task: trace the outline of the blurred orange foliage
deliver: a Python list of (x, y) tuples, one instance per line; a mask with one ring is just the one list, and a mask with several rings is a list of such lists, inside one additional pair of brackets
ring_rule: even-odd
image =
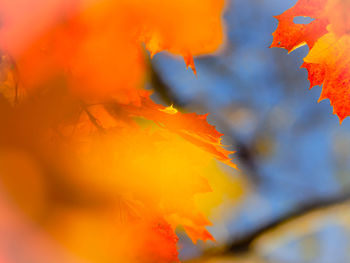
[[(78, 258), (92, 262), (146, 262), (178, 262), (176, 227), (182, 226), (193, 241), (214, 239), (206, 229), (210, 222), (206, 216), (212, 208), (220, 204), (224, 195), (235, 198), (242, 192), (240, 180), (227, 177), (218, 166), (215, 158), (233, 167), (228, 151), (223, 148), (220, 141), (221, 134), (205, 120), (207, 115), (180, 112), (172, 106), (164, 108), (150, 100), (150, 92), (143, 89), (148, 70), (142, 44), (153, 54), (164, 50), (183, 56), (186, 63), (195, 71), (193, 56), (216, 51), (223, 42), (223, 28), (221, 17), (224, 6), (224, 0), (186, 0), (172, 1), (150, 0), (82, 0), (78, 1), (46, 0), (1, 0), (0, 6), (3, 22), (0, 31), (1, 62), (0, 67), (0, 122), (4, 128), (0, 130), (0, 177), (4, 190), (22, 213), (32, 220), (43, 236), (58, 244)], [(54, 262), (55, 254), (43, 261), (37, 258), (46, 254), (39, 248), (31, 252), (36, 255), (36, 262)], [(210, 202), (205, 199), (198, 205), (197, 195), (210, 194)]]
[[(42, 80), (62, 73), (69, 78), (70, 86), (77, 92), (90, 98), (96, 99), (96, 95), (101, 99), (113, 97), (121, 102), (128, 102), (138, 100), (133, 88), (142, 86), (145, 75), (145, 66), (142, 42), (152, 55), (165, 50), (184, 56), (186, 63), (195, 70), (192, 56), (216, 51), (223, 42), (223, 28), (221, 14), (224, 7), (224, 0), (187, 1), (133, 0), (103, 1), (91, 0), (69, 1), (47, 0), (48, 1), (7, 0), (0, 3), (0, 9), (5, 15), (3, 19), (4, 26), (0, 29), (1, 48), (13, 56), (21, 73), (21, 80), (26, 87), (36, 87)], [(27, 12), (32, 6), (36, 6), (34, 12)]]

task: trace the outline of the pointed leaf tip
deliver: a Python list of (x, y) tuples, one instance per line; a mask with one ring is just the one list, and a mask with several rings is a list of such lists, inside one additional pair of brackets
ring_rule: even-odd
[(183, 56), (184, 58), (184, 59), (187, 69), (190, 68), (191, 68), (194, 74), (197, 75), (197, 73), (194, 61), (192, 54), (187, 54)]

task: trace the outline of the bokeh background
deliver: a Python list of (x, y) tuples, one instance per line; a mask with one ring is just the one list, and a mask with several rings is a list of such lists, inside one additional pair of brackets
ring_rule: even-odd
[[(277, 20), (273, 18), (295, 4), (296, 0), (234, 0), (229, 2), (224, 18), (226, 24), (227, 38), (225, 46), (216, 55), (200, 57), (195, 59), (198, 75), (194, 75), (191, 70), (186, 70), (182, 59), (162, 53), (155, 56), (152, 62), (156, 81), (150, 83), (159, 93), (154, 96), (155, 100), (167, 101), (186, 111), (195, 111), (199, 113), (210, 112), (209, 121), (225, 134), (224, 142), (237, 152), (233, 156), (239, 168), (231, 176), (243, 177), (247, 185), (245, 195), (232, 206), (221, 208), (225, 210), (225, 221), (211, 218), (215, 225), (209, 229), (217, 239), (216, 243), (199, 243), (194, 246), (179, 228), (180, 244), (180, 258), (186, 262), (252, 262), (297, 263), (350, 263), (350, 207), (348, 203), (350, 199), (350, 120), (346, 119), (341, 126), (328, 101), (317, 103), (321, 90), (320, 86), (310, 90), (306, 70), (299, 68), (302, 63), (302, 59), (307, 53), (307, 47), (302, 47), (288, 55), (286, 50), (269, 48), (272, 38), (272, 32), (277, 28)], [(301, 19), (298, 23), (308, 23)]]

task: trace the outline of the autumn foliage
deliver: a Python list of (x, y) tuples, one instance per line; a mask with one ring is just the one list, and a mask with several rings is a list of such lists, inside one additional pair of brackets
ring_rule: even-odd
[[(148, 77), (147, 49), (152, 57), (163, 50), (183, 57), (185, 62), (195, 73), (194, 56), (216, 51), (224, 41), (222, 18), (224, 0), (181, 0), (177, 1), (143, 0), (64, 1), (60, 0), (1, 0), (0, 7), (3, 22), (0, 31), (1, 62), (0, 67), (0, 121), (3, 127), (0, 131), (0, 172), (5, 191), (27, 217), (40, 226), (39, 230), (76, 256), (90, 262), (178, 262), (176, 227), (182, 226), (192, 240), (215, 240), (206, 228), (210, 223), (206, 216), (214, 206), (220, 203), (223, 195), (229, 187), (232, 198), (240, 192), (239, 182), (230, 179), (219, 169), (216, 160), (234, 167), (229, 156), (232, 152), (225, 150), (221, 144), (221, 134), (205, 120), (207, 116), (193, 113), (182, 113), (172, 106), (166, 107), (154, 103), (150, 98), (151, 92), (142, 89)], [(210, 202), (200, 199), (210, 193)]]
[[(0, 0), (0, 231), (10, 225), (12, 230), (26, 225), (32, 246), (28, 251), (26, 262), (51, 263), (61, 262), (130, 263), (179, 263), (177, 230), (181, 228), (193, 242), (216, 240), (206, 228), (211, 225), (209, 214), (225, 199), (233, 200), (242, 193), (240, 179), (229, 177), (221, 168), (234, 168), (231, 152), (221, 143), (222, 135), (207, 119), (208, 114), (185, 113), (175, 105), (160, 105), (150, 98), (154, 91), (145, 88), (150, 81), (152, 71), (150, 59), (158, 53), (165, 51), (184, 60), (184, 65), (197, 74), (193, 57), (218, 51), (225, 41), (224, 27), (222, 17), (225, 6), (225, 0), (76, 0)], [(350, 2), (346, 0), (299, 0), (296, 5), (277, 17), (279, 23), (271, 47), (282, 47), (291, 52), (304, 44), (310, 48), (302, 66), (307, 69), (311, 86), (323, 85), (320, 100), (329, 99), (341, 122), (350, 114), (350, 20), (348, 14)], [(6, 237), (0, 237), (0, 261), (7, 263), (17, 262), (6, 246)], [(312, 22), (298, 23), (294, 20), (299, 17), (309, 17)], [(62, 254), (70, 255), (73, 260), (60, 259)], [(48, 251), (43, 243), (52, 245), (55, 249)]]
[[(48, 79), (57, 74), (65, 74), (72, 89), (82, 95), (94, 98), (98, 97), (104, 99), (113, 97), (119, 101), (128, 102), (138, 100), (138, 96), (134, 89), (142, 86), (145, 76), (146, 66), (144, 60), (143, 44), (150, 51), (151, 55), (166, 50), (174, 54), (182, 55), (188, 66), (195, 70), (193, 56), (212, 52), (218, 49), (223, 41), (223, 32), (221, 14), (224, 7), (224, 0), (188, 1), (184, 0), (178, 1), (140, 0), (97, 1), (93, 0), (70, 1), (52, 0), (45, 1), (39, 0), (29, 2), (25, 0), (8, 1), (0, 2), (0, 8), (5, 15), (3, 28), (0, 33), (1, 42), (0, 47), (13, 56), (21, 73), (21, 81), (28, 87), (37, 86), (44, 78)], [(27, 8), (34, 5), (38, 7), (32, 12), (27, 12)]]
[[(334, 114), (338, 115), (341, 123), (350, 113), (350, 71), (349, 67), (350, 63), (350, 21), (348, 13), (350, 9), (350, 2), (346, 0), (299, 0), (296, 5), (277, 17), (279, 24), (277, 28), (273, 34), (274, 38), (271, 47), (281, 47), (286, 49), (290, 52), (303, 45), (307, 45), (310, 50), (308, 54), (304, 59), (303, 67), (307, 69), (311, 86), (320, 85), (324, 85), (319, 100), (329, 99), (334, 109)], [(306, 17), (314, 19), (310, 23), (300, 24), (294, 22), (294, 19), (300, 17)]]

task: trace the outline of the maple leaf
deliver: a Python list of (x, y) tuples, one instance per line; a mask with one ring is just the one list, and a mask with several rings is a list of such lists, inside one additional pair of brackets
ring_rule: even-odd
[[(76, 255), (92, 262), (110, 262), (115, 259), (119, 262), (177, 262), (177, 238), (175, 234), (176, 227), (183, 226), (189, 237), (195, 242), (199, 239), (204, 240), (214, 240), (206, 228), (210, 223), (205, 214), (206, 209), (210, 210), (221, 203), (223, 195), (235, 192), (240, 183), (232, 181), (219, 168), (212, 153), (184, 138), (175, 130), (188, 128), (198, 133), (186, 120), (181, 124), (181, 113), (155, 104), (147, 98), (146, 116), (152, 117), (152, 112), (159, 114), (145, 124), (137, 123), (137, 110), (144, 108), (143, 103), (133, 110), (119, 106), (120, 111), (124, 111), (125, 120), (120, 113), (118, 118), (106, 105), (101, 104), (89, 106), (81, 103), (60, 89), (56, 92), (48, 91), (27, 95), (20, 103), (5, 110), (1, 108), (0, 120), (6, 128), (0, 130), (0, 175), (7, 192), (18, 206), (62, 246)], [(215, 141), (213, 137), (219, 135), (214, 128), (203, 121), (204, 128), (200, 135), (206, 141)], [(18, 182), (25, 169), (27, 177), (19, 181), (30, 182), (31, 188)], [(44, 226), (40, 220), (43, 212), (47, 215)], [(218, 180), (227, 188), (223, 191), (216, 181)], [(175, 120), (165, 121), (167, 116), (175, 116)], [(198, 199), (194, 197), (208, 195), (208, 199)], [(189, 114), (189, 119), (195, 120), (199, 117)], [(156, 121), (163, 124), (156, 125)]]
[(130, 117), (142, 117), (155, 122), (165, 129), (178, 134), (185, 139), (202, 148), (213, 155), (220, 161), (232, 167), (236, 168), (236, 166), (228, 155), (235, 153), (224, 149), (221, 140), (222, 134), (216, 130), (215, 126), (209, 124), (206, 119), (207, 119), (208, 114), (203, 115), (199, 115), (195, 113), (183, 113), (179, 112), (171, 106), (171, 107), (164, 108), (155, 103), (147, 96), (141, 96), (141, 104), (137, 105), (133, 104), (123, 104), (119, 105), (115, 104), (107, 104), (107, 109), (118, 118), (121, 118), (130, 122)]
[[(140, 128), (132, 124), (128, 125), (108, 120), (117, 113), (105, 110), (103, 105), (96, 105), (88, 108), (107, 132), (101, 135), (98, 128), (90, 120), (89, 116), (85, 112), (79, 122), (86, 124), (76, 126), (74, 135), (66, 152), (79, 154), (74, 157), (67, 158), (74, 160), (79, 159), (79, 164), (75, 163), (76, 169), (74, 181), (79, 185), (101, 191), (112, 197), (123, 195), (124, 203), (139, 205), (132, 205), (124, 206), (120, 212), (129, 216), (122, 216), (127, 224), (132, 228), (135, 222), (144, 222), (148, 218), (152, 218), (156, 215), (169, 225), (170, 229), (166, 233), (174, 233), (175, 228), (181, 225), (194, 243), (199, 239), (204, 240), (214, 240), (206, 228), (210, 223), (201, 211), (196, 207), (193, 197), (203, 193), (209, 193), (213, 190), (209, 184), (211, 177), (225, 177), (216, 167), (212, 154), (188, 141), (169, 128), (156, 126), (148, 126)], [(158, 255), (171, 256), (176, 249), (176, 241), (167, 234), (166, 239), (161, 242), (162, 252)], [(134, 254), (142, 254), (149, 245), (140, 245), (140, 250), (134, 250)], [(156, 234), (151, 232), (147, 234), (140, 231), (137, 240), (146, 236)], [(67, 243), (66, 236), (72, 235), (62, 234), (63, 243)], [(170, 114), (157, 110), (160, 114)], [(158, 240), (157, 235), (151, 239)], [(67, 168), (73, 165), (62, 165)], [(129, 176), (120, 176), (125, 173)], [(122, 106), (120, 110), (126, 110)], [(89, 122), (91, 127), (87, 129)], [(152, 256), (159, 259), (157, 255)], [(130, 217), (131, 213), (135, 217)], [(132, 212), (128, 212), (131, 208)], [(155, 260), (151, 262), (159, 262)]]
[[(324, 85), (319, 100), (329, 99), (334, 110), (333, 113), (337, 115), (341, 123), (350, 113), (350, 49), (349, 45), (350, 41), (350, 19), (348, 15), (348, 11), (350, 7), (349, 1), (339, 0), (299, 0), (296, 5), (277, 17), (279, 23), (277, 29), (273, 34), (274, 38), (271, 47), (281, 47), (286, 49), (290, 52), (301, 46), (306, 44), (310, 50), (308, 54), (304, 59), (303, 67), (307, 69), (308, 71), (311, 88), (316, 85)], [(306, 24), (298, 24), (293, 21), (297, 17), (308, 17), (314, 20)]]
[[(0, 164), (0, 176), (6, 183), (6, 190), (27, 215), (36, 222), (44, 209), (49, 217), (45, 223), (45, 230), (66, 249), (93, 262), (109, 262), (108, 258), (116, 258), (121, 262), (176, 262), (177, 257), (175, 228), (181, 225), (193, 241), (214, 239), (206, 228), (212, 223), (207, 219), (210, 209), (221, 203), (223, 195), (235, 192), (240, 183), (229, 180), (226, 174), (220, 170), (214, 157), (218, 158), (225, 152), (216, 152), (208, 145), (213, 145), (220, 151), (219, 139), (221, 135), (213, 126), (207, 123), (204, 116), (193, 114), (182, 114), (173, 107), (165, 108), (151, 101), (148, 93), (143, 95), (140, 104), (119, 104), (115, 102), (91, 105), (83, 104), (68, 91), (58, 86), (55, 92), (49, 83), (50, 89), (29, 94), (16, 105), (1, 111), (0, 120), (6, 128), (0, 131), (0, 153), (3, 160)], [(32, 187), (27, 189), (15, 179), (23, 174), (23, 169), (34, 172), (28, 174)], [(53, 195), (52, 200), (46, 200), (45, 195)], [(203, 143), (193, 143), (192, 137)], [(52, 184), (56, 185), (54, 189), (45, 187)], [(202, 200), (196, 196), (203, 196), (209, 197)], [(150, 248), (149, 242), (156, 244)], [(17, 149), (23, 149), (23, 153)]]
[(137, 100), (137, 93), (133, 92), (134, 88), (142, 87), (146, 73), (142, 42), (153, 56), (157, 52), (166, 51), (183, 56), (186, 63), (196, 73), (193, 56), (215, 52), (224, 42), (222, 16), (224, 5), (224, 0), (187, 0), (173, 1), (151, 0), (109, 0), (99, 1), (83, 0), (74, 2), (53, 0), (44, 1), (40, 0), (35, 0), (37, 8), (33, 14), (26, 12), (28, 2), (23, 0), (3, 0), (0, 5), (0, 9), (4, 15), (2, 19), (4, 24), (0, 29), (0, 48), (13, 56), (19, 67), (22, 85), (28, 89), (37, 87), (48, 79), (58, 75), (64, 75), (69, 81), (71, 88), (83, 97), (104, 99), (113, 97), (121, 102), (126, 103)]
[(113, 9), (123, 10), (127, 13), (132, 15), (128, 20), (132, 19), (135, 27), (135, 31), (139, 40), (145, 43), (146, 47), (150, 52), (152, 56), (157, 53), (163, 51), (168, 51), (174, 54), (182, 55), (187, 66), (192, 68), (195, 73), (193, 56), (211, 53), (217, 50), (221, 45), (224, 39), (223, 30), (223, 24), (221, 16), (225, 4), (225, 0), (183, 0), (173, 1), (151, 0), (119, 0), (112, 4), (118, 7)]
[[(165, 50), (184, 57), (187, 66), (195, 70), (193, 56), (216, 51), (224, 40), (221, 15), (224, 7), (224, 0), (187, 0), (173, 1), (151, 0), (92, 0), (70, 1), (48, 0), (41, 6), (42, 0), (33, 0), (38, 7), (33, 13), (26, 12), (28, 4), (27, 0), (5, 0), (0, 3), (4, 23), (0, 30), (0, 48), (13, 60), (2, 58), (1, 65), (0, 91), (6, 95), (0, 101), (0, 121), (6, 128), (0, 131), (0, 150), (5, 148), (4, 163), (0, 163), (0, 176), (7, 180), (7, 190), (24, 212), (40, 225), (40, 214), (45, 213), (47, 219), (42, 227), (67, 249), (92, 262), (178, 262), (176, 228), (181, 224), (193, 241), (214, 239), (206, 228), (210, 223), (202, 209), (211, 209), (213, 202), (205, 202), (198, 208), (197, 195), (211, 194), (212, 189), (221, 188), (209, 182), (222, 178), (221, 185), (233, 185), (220, 170), (214, 158), (234, 167), (229, 156), (232, 152), (225, 150), (220, 140), (222, 134), (206, 121), (207, 115), (183, 114), (173, 107), (163, 107), (150, 100), (150, 93), (142, 89), (147, 72), (144, 59), (143, 42), (152, 55)], [(28, 167), (34, 171), (29, 175), (37, 193), (28, 198), (28, 189), (16, 180)], [(17, 79), (26, 95), (17, 105), (8, 102), (13, 99), (13, 90), (17, 91)], [(147, 120), (147, 125), (139, 124), (140, 118)], [(214, 197), (221, 196), (222, 191), (215, 191)], [(17, 148), (22, 149), (24, 153), (18, 152)]]

